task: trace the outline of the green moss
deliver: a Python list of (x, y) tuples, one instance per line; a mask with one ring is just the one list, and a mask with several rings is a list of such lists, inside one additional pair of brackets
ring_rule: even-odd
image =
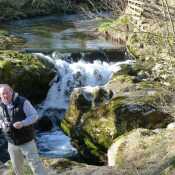
[(30, 54), (24, 54), (12, 51), (0, 51), (0, 83), (7, 83), (11, 85), (14, 89), (20, 93), (20, 94), (25, 96), (31, 100), (33, 100), (34, 103), (38, 102), (44, 97), (47, 92), (49, 83), (52, 78), (53, 78), (54, 74), (44, 63)]
[(106, 21), (102, 23), (99, 27), (99, 31), (102, 32), (108, 31), (110, 29), (113, 22), (110, 20), (108, 21)]
[(9, 61), (5, 60), (0, 60), (0, 68), (2, 68), (6, 67), (8, 70), (8, 68), (11, 63)]
[(102, 22), (99, 26), (99, 30), (100, 32), (104, 32), (109, 30), (113, 30), (115, 31), (117, 27), (124, 26), (129, 24), (129, 20), (130, 21), (128, 16), (120, 16), (119, 18), (112, 20), (107, 20), (106, 22), (106, 20)]
[(96, 151), (98, 150), (96, 145), (92, 142), (91, 143), (90, 139), (86, 138), (84, 138), (84, 142), (86, 146), (92, 150), (94, 150), (94, 152), (98, 152)]
[(119, 97), (117, 98), (112, 100), (109, 104), (103, 105), (96, 109), (87, 113), (83, 115), (84, 121), (82, 129), (82, 130), (89, 134), (90, 137), (93, 138), (96, 143), (106, 149), (111, 145), (111, 141), (115, 138), (117, 134), (117, 130), (115, 126), (115, 111), (122, 103), (120, 101), (124, 99)]
[(124, 16), (120, 16), (117, 20), (113, 21), (113, 24), (116, 25), (125, 25), (130, 23), (130, 17), (126, 15), (122, 15)]
[(132, 77), (127, 75), (118, 75), (118, 73), (117, 73), (113, 75), (112, 80), (118, 80), (122, 83), (126, 82), (130, 84), (131, 83), (133, 82)]
[(0, 29), (0, 37), (5, 36), (6, 36), (10, 33), (8, 31)]
[(152, 89), (157, 90), (155, 89), (160, 89), (159, 93), (160, 92), (163, 92), (167, 90), (165, 89), (164, 89), (160, 83), (160, 82), (153, 81), (155, 82), (149, 81), (144, 81), (140, 82), (137, 86), (138, 91), (139, 90), (143, 89), (141, 90), (146, 89)]
[(65, 134), (70, 136), (71, 132), (70, 131), (70, 127), (68, 123), (68, 121), (67, 123), (65, 119), (63, 119), (62, 123), (61, 121), (61, 126), (60, 126), (64, 132)]
[[(107, 149), (111, 143), (111, 141), (114, 136), (116, 132), (114, 122), (112, 118), (109, 118), (105, 120), (104, 118), (95, 119), (91, 120), (91, 118), (87, 118), (89, 119), (85, 121), (83, 128), (84, 131), (90, 134), (90, 135), (94, 140), (96, 143)], [(92, 117), (94, 117), (93, 115)]]

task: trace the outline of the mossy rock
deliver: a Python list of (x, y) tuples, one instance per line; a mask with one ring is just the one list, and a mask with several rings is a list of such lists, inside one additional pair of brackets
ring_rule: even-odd
[(77, 89), (75, 92), (74, 90), (72, 94), (71, 94), (69, 107), (64, 118), (61, 123), (61, 127), (66, 134), (70, 136), (71, 135), (71, 131), (76, 125), (79, 120), (80, 116), (85, 112), (89, 111), (91, 109), (92, 105), (92, 104), (91, 100), (86, 98), (85, 94), (83, 94), (81, 89)]
[(10, 35), (10, 32), (6, 29), (0, 29), (0, 46), (1, 50), (9, 50), (13, 48), (15, 48), (25, 43), (25, 39), (24, 38), (12, 35)]
[(8, 36), (0, 36), (0, 46), (1, 50), (8, 50), (13, 49), (19, 46), (19, 47), (25, 43), (25, 40), (22, 38), (14, 36), (6, 35)]
[(119, 96), (119, 95), (123, 94), (123, 92), (129, 91), (129, 90), (134, 88), (136, 86), (133, 81), (134, 80), (134, 76), (132, 76), (125, 74), (116, 73), (114, 74), (113, 75), (110, 81), (105, 85), (105, 89), (109, 91), (112, 91), (113, 95), (113, 97)]
[[(91, 105), (88, 106), (84, 103), (80, 103), (77, 107), (76, 98), (71, 99), (70, 105), (65, 117), (62, 122), (61, 126), (64, 131), (71, 136), (73, 144), (76, 146), (79, 152), (85, 159), (95, 163), (101, 163), (106, 161), (106, 152), (108, 148), (112, 143), (115, 138), (135, 128), (149, 128), (147, 129), (165, 128), (169, 123), (173, 121), (173, 117), (167, 113), (163, 112), (159, 109), (159, 105), (163, 99), (163, 97), (170, 98), (166, 96), (168, 92), (162, 90), (159, 83), (155, 84), (147, 82), (142, 82), (134, 85), (130, 82), (133, 87), (134, 88), (128, 89), (127, 94), (125, 90), (122, 96), (114, 96), (109, 102), (103, 103), (95, 106)], [(119, 75), (114, 77), (117, 81), (123, 78), (125, 76)], [(81, 110), (81, 104), (85, 104), (86, 108), (83, 107)]]
[(49, 83), (52, 79), (54, 76), (54, 72), (48, 68), (45, 64), (35, 57), (29, 54), (22, 54), (17, 52), (11, 51), (1, 51), (0, 54), (0, 83), (4, 84), (5, 82), (13, 87), (15, 91), (19, 92), (20, 95), (24, 95), (25, 97), (29, 99), (35, 104), (36, 104), (42, 101), (45, 97), (47, 93), (49, 87)]
[(108, 152), (108, 165), (112, 166), (116, 166), (118, 168), (127, 170), (129, 172), (135, 172), (137, 169), (137, 173), (140, 174), (146, 175), (151, 174), (163, 174), (162, 172), (164, 171), (164, 175), (166, 174), (166, 170), (168, 170), (168, 166), (169, 167), (174, 164), (175, 157), (174, 144), (174, 140), (171, 138), (174, 138), (174, 130), (159, 129), (159, 130), (136, 129), (116, 139), (109, 149)]

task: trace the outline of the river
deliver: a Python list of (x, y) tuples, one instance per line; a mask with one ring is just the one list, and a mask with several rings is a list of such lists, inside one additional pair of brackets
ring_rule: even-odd
[[(42, 17), (31, 19), (13, 21), (3, 26), (5, 28), (13, 35), (23, 38), (26, 42), (17, 44), (11, 49), (18, 50), (29, 49), (40, 50), (51, 50), (52, 52), (48, 54), (44, 53), (33, 53), (37, 56), (47, 60), (54, 64), (57, 73), (50, 86), (46, 99), (40, 104), (38, 104), (37, 109), (40, 116), (50, 116), (54, 126), (52, 130), (48, 132), (39, 132), (36, 138), (38, 147), (41, 155), (49, 157), (69, 157), (74, 155), (78, 152), (71, 144), (70, 140), (58, 127), (58, 121), (62, 118), (69, 105), (69, 98), (71, 93), (74, 89), (83, 87), (88, 91), (93, 87), (105, 85), (110, 79), (113, 73), (118, 71), (120, 68), (120, 64), (128, 64), (131, 62), (120, 57), (119, 61), (111, 62), (107, 59), (102, 61), (100, 56), (91, 62), (83, 60), (83, 51), (82, 53), (81, 58), (75, 61), (71, 58), (71, 53), (67, 50), (75, 50), (77, 49), (81, 51), (91, 50), (112, 49), (116, 48), (111, 41), (108, 41), (103, 37), (99, 35), (96, 29), (101, 20), (97, 19), (88, 19), (82, 16), (70, 15), (66, 15), (64, 16), (58, 16)], [(64, 49), (64, 53), (59, 52)]]

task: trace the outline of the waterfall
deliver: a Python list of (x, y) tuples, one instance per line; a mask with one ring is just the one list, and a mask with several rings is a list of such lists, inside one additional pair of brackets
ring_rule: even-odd
[(39, 133), (37, 139), (41, 154), (46, 156), (55, 157), (64, 157), (72, 155), (76, 153), (76, 149), (71, 146), (70, 142), (70, 138), (64, 135), (62, 131), (58, 130), (58, 118), (60, 119), (65, 115), (61, 115), (61, 111), (65, 112), (67, 110), (69, 103), (69, 98), (72, 91), (76, 88), (84, 87), (85, 90), (90, 91), (95, 87), (105, 85), (111, 78), (114, 73), (120, 70), (120, 64), (130, 64), (132, 60), (122, 61), (124, 62), (111, 63), (98, 60), (94, 60), (93, 62), (87, 62), (83, 60), (80, 60), (76, 62), (73, 62), (69, 55), (65, 55), (59, 54), (52, 54), (52, 56), (45, 55), (40, 53), (34, 55), (36, 55), (41, 58), (46, 60), (54, 64), (57, 73), (54, 78), (50, 83), (50, 88), (46, 98), (40, 106), (38, 110), (41, 116), (46, 115), (50, 117), (55, 125), (56, 130), (51, 133)]
[(53, 62), (57, 71), (56, 75), (50, 84), (51, 86), (48, 92), (47, 96), (45, 100), (42, 104), (42, 109), (45, 110), (51, 108), (64, 109), (66, 110), (69, 104), (69, 97), (74, 88), (85, 87), (89, 87), (102, 86), (106, 84), (111, 78), (113, 74), (114, 73), (120, 70), (120, 65), (123, 64), (130, 64), (132, 60), (127, 60), (122, 62), (112, 63), (108, 63), (103, 61), (97, 60), (93, 61), (92, 63), (84, 61), (85, 60), (80, 60), (76, 62), (70, 61), (66, 61), (66, 59), (59, 59), (58, 56), (53, 58), (40, 53), (36, 55), (39, 56), (43, 58)]

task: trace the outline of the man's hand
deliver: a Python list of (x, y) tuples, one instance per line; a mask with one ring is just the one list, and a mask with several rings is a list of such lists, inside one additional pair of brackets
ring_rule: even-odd
[(23, 126), (22, 122), (15, 122), (13, 125), (13, 127), (17, 129), (21, 129)]

